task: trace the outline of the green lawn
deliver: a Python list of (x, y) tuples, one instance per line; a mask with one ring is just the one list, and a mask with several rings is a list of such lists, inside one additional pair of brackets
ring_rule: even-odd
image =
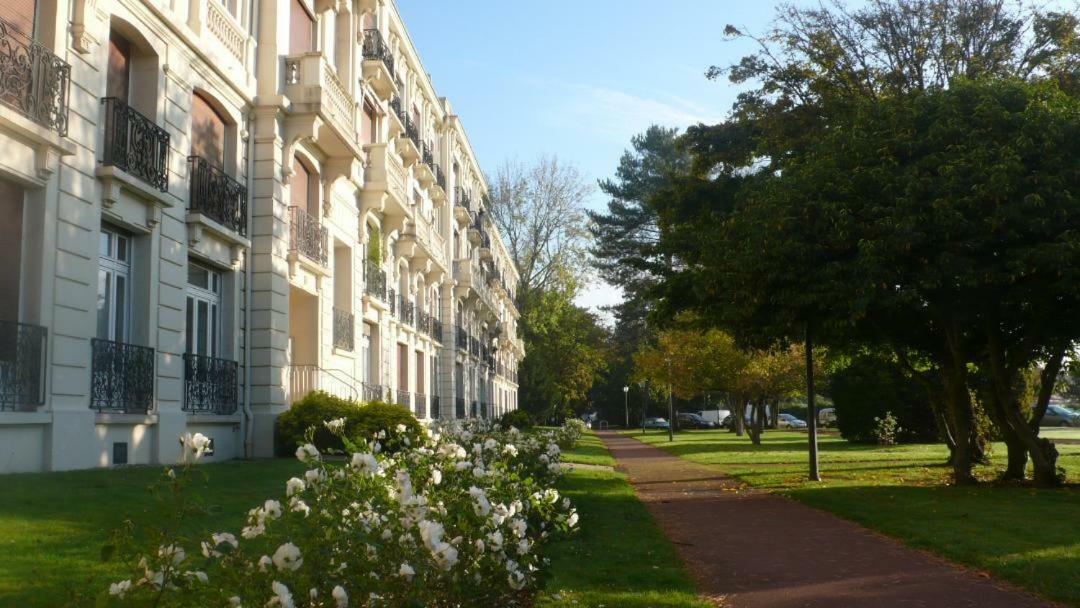
[[(886, 448), (849, 444), (830, 432), (820, 440), (821, 484), (807, 481), (806, 432), (768, 431), (761, 446), (752, 446), (748, 439), (723, 431), (695, 431), (676, 434), (675, 443), (668, 443), (666, 433), (630, 434), (688, 460), (711, 465), (752, 485), (781, 491), (806, 504), (829, 511), (954, 560), (981, 569), (1048, 597), (1080, 606), (1080, 444), (1059, 444), (1060, 464), (1067, 469), (1070, 487), (1058, 491), (988, 484), (972, 488), (948, 486), (950, 469), (943, 465), (948, 452), (942, 445), (908, 445)], [(979, 477), (991, 482), (997, 469), (1003, 468), (1004, 445), (994, 445), (994, 465), (978, 468)]]
[[(145, 522), (151, 517), (154, 503), (147, 489), (161, 473), (159, 468), (139, 467), (122, 469), (0, 476), (5, 491), (0, 492), (0, 606), (44, 607), (93, 605), (92, 596), (119, 578), (119, 571), (103, 565), (98, 558), (109, 533), (126, 517)], [(571, 471), (561, 483), (561, 491), (575, 500), (580, 516), (581, 533), (552, 547), (552, 578), (539, 604), (547, 606), (707, 607), (697, 599), (692, 582), (675, 553), (621, 474), (601, 469)], [(269, 497), (282, 494), (284, 480), (304, 469), (300, 462), (281, 460), (204, 465), (209, 482), (198, 484), (197, 492), (213, 507), (216, 515), (190, 521), (188, 533), (195, 535), (239, 528), (248, 509)], [(607, 451), (592, 434), (569, 453), (600, 464)]]
[(563, 452), (562, 457), (563, 461), (568, 463), (607, 466), (614, 466), (615, 462), (604, 444), (593, 432), (589, 430), (582, 438), (574, 448)]

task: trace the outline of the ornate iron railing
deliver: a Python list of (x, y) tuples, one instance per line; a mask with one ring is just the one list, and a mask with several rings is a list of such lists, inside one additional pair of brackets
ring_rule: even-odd
[(187, 412), (229, 415), (234, 414), (237, 410), (239, 398), (238, 375), (238, 364), (234, 361), (189, 353), (183, 355), (184, 363), (185, 398), (182, 409)]
[(457, 397), (455, 403), (455, 417), (460, 419), (466, 417), (466, 403), (464, 397)]
[(46, 328), (40, 326), (0, 320), (0, 411), (11, 410), (15, 411), (32, 409), (45, 403), (45, 390), (44, 373), (46, 360), (47, 334)]
[(411, 401), (411, 396), (410, 392), (401, 390), (397, 390), (395, 393), (395, 403), (399, 405), (408, 409), (411, 409), (412, 402)]
[(419, 129), (414, 120), (409, 119), (405, 121), (405, 134), (416, 146), (418, 150), (421, 150), (423, 144), (422, 144), (420, 136)]
[(471, 197), (468, 191), (459, 186), (455, 188), (456, 205), (457, 204), (471, 211)]
[(413, 409), (415, 416), (419, 419), (423, 419), (427, 417), (427, 398), (425, 394), (419, 393), (414, 394), (413, 406), (414, 405)]
[(391, 112), (395, 115), (404, 123), (406, 122), (406, 116), (403, 110), (400, 97), (394, 96), (389, 100), (388, 104)]
[(0, 19), (0, 102), (46, 128), (56, 131), (61, 136), (66, 136), (68, 125), (68, 95), (71, 67), (43, 45), (24, 33), (9, 21)]
[(370, 260), (366, 260), (364, 268), (365, 284), (365, 293), (382, 300), (386, 300), (386, 273), (380, 267)]
[(385, 398), (386, 390), (382, 385), (364, 382), (362, 385), (362, 399), (364, 402), (381, 401)]
[(114, 166), (140, 179), (163, 192), (168, 192), (168, 156), (170, 137), (167, 131), (116, 97), (107, 97), (100, 100), (105, 107), (105, 131), (102, 164), (109, 166)]
[(290, 215), (290, 251), (296, 251), (322, 266), (326, 266), (328, 262), (328, 248), (327, 229), (305, 210), (296, 206), (289, 207)]
[(443, 329), (443, 325), (441, 321), (436, 318), (432, 317), (431, 322), (431, 337), (438, 342), (442, 342)]
[(364, 30), (364, 37), (362, 47), (362, 54), (364, 59), (370, 59), (381, 60), (385, 65), (391, 76), (391, 80), (394, 80), (395, 76), (394, 58), (389, 48), (385, 43), (381, 33), (378, 29), (370, 28)]
[(435, 395), (431, 396), (430, 415), (432, 419), (439, 419), (442, 417), (441, 408), (441, 401), (439, 396)]
[(464, 350), (468, 350), (469, 341), (467, 332), (461, 325), (455, 325), (455, 344), (458, 349)]
[(389, 309), (390, 316), (396, 316), (397, 312), (397, 298), (395, 294), (395, 291), (392, 287), (387, 290), (387, 301)]
[(435, 176), (435, 182), (438, 186), (444, 190), (446, 189), (446, 176), (444, 172), (440, 166), (437, 163), (432, 166), (432, 170)]
[(191, 155), (188, 159), (191, 165), (189, 210), (204, 214), (225, 227), (243, 236), (247, 235), (247, 191), (246, 187), (203, 158)]
[(347, 351), (353, 351), (355, 347), (355, 319), (354, 314), (350, 311), (333, 308), (333, 345), (335, 348)]
[(422, 157), (424, 164), (434, 171), (435, 163), (433, 148), (430, 144), (425, 142), (421, 144)]
[(91, 388), (90, 407), (100, 412), (104, 411), (122, 413), (147, 413), (151, 408), (154, 394), (155, 352), (152, 348), (95, 338), (91, 340), (92, 352)]

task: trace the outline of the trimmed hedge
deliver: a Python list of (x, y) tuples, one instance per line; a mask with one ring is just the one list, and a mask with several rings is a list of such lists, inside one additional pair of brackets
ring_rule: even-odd
[(518, 409), (507, 412), (500, 417), (499, 423), (502, 428), (507, 429), (512, 426), (520, 430), (530, 429), (535, 423), (530, 413), (522, 409)]
[[(422, 426), (409, 410), (398, 405), (375, 401), (364, 404), (339, 398), (321, 391), (317, 391), (309, 394), (277, 418), (277, 443), (279, 456), (291, 456), (298, 446), (306, 442), (305, 435), (309, 428), (315, 428), (314, 445), (322, 451), (344, 449), (342, 442), (325, 428), (323, 422), (340, 418), (346, 418), (344, 435), (354, 440), (369, 439), (380, 431), (385, 431), (390, 438), (397, 438), (401, 435), (397, 430), (398, 425), (404, 425), (406, 429), (404, 435), (415, 441), (424, 432)], [(388, 449), (399, 442), (383, 441), (382, 445)]]

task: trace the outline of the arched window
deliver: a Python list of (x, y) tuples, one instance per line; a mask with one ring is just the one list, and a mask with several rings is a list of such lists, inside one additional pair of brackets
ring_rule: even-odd
[(291, 205), (304, 210), (309, 214), (315, 217), (319, 216), (319, 185), (318, 173), (298, 156), (294, 158), (293, 173), (290, 185), (290, 191)]
[(192, 110), (191, 154), (203, 158), (215, 166), (222, 169), (226, 168), (226, 136), (228, 121), (217, 109), (212, 101), (203, 92), (195, 91), (192, 97)]

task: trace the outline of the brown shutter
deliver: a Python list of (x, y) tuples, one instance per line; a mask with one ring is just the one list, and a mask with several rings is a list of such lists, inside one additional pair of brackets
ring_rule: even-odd
[(19, 320), (20, 277), (24, 193), (22, 188), (13, 182), (0, 180), (0, 257), (7, 269), (0, 274), (0, 320), (13, 321)]
[(363, 113), (361, 127), (361, 131), (362, 143), (374, 143), (375, 119), (375, 108), (366, 100), (363, 105)]
[(110, 33), (107, 77), (106, 96), (118, 98), (126, 104), (129, 98), (130, 64), (130, 43), (125, 39), (114, 33)]
[(224, 168), (225, 121), (205, 98), (197, 91), (193, 94), (192, 115), (192, 154), (203, 158), (220, 168)]
[(308, 11), (302, 0), (293, 0), (290, 13), (290, 54), (293, 55), (314, 51), (314, 39), (315, 21), (313, 17)]
[(36, 10), (36, 0), (0, 0), (0, 18), (11, 24), (28, 36), (33, 36), (34, 32), (34, 25)]
[(290, 191), (291, 205), (308, 211), (308, 196), (310, 189), (310, 178), (309, 173), (306, 168), (298, 159), (294, 159), (293, 172), (290, 185)]
[(398, 344), (398, 357), (399, 361), (398, 370), (398, 390), (403, 391), (408, 391), (408, 367), (409, 363), (408, 346), (404, 344)]

